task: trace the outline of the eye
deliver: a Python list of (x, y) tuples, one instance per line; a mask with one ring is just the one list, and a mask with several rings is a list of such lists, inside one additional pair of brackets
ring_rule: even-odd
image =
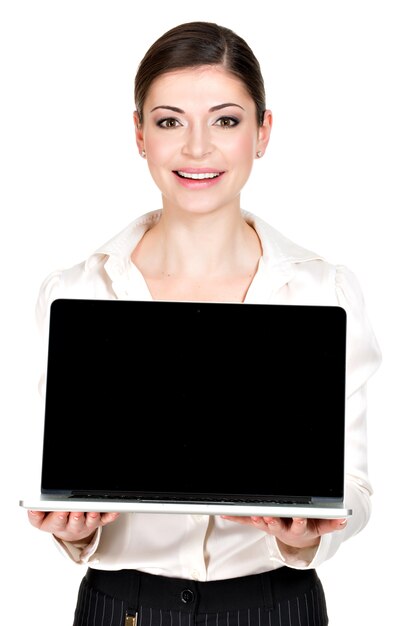
[(239, 124), (239, 120), (236, 118), (228, 116), (222, 116), (222, 117), (218, 119), (215, 123), (216, 126), (219, 126), (223, 128), (231, 128)]
[(181, 125), (179, 121), (177, 119), (173, 118), (164, 118), (157, 121), (157, 126), (162, 127), (160, 128), (165, 128), (169, 129), (170, 128), (174, 128)]

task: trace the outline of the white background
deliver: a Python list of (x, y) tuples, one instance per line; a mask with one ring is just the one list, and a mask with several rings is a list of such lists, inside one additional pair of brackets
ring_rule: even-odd
[[(0, 7), (0, 148), (1, 394), (1, 483), (7, 495), (1, 506), (1, 566), (3, 577), (0, 622), (70, 626), (83, 568), (64, 560), (47, 535), (30, 527), (18, 501), (38, 481), (41, 414), (37, 392), (39, 344), (34, 321), (34, 306), (40, 282), (49, 271), (77, 263), (137, 216), (161, 205), (143, 160), (137, 154), (132, 127), (133, 81), (138, 63), (153, 40), (173, 25), (197, 19), (216, 21), (237, 31), (250, 44), (264, 68), (268, 105), (274, 112), (274, 129), (267, 155), (255, 163), (254, 176), (243, 192), (242, 205), (272, 223), (287, 236), (336, 262), (348, 265), (358, 276), (383, 354), (383, 364), (369, 386), (369, 472), (375, 490), (372, 520), (363, 532), (342, 546), (339, 552), (319, 570), (327, 595), (331, 626), (409, 624), (415, 615), (416, 573), (416, 529), (418, 514), (416, 501), (417, 337), (416, 235), (418, 142), (418, 35), (417, 2), (404, 0), (233, 2), (99, 0), (2, 0)], [(82, 433), (72, 433), (71, 423), (61, 425), (63, 437), (74, 437), (74, 465), (99, 461), (82, 454)]]

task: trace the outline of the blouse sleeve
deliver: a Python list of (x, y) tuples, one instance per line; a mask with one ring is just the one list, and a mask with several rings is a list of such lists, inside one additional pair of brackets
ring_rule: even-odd
[[(50, 313), (50, 304), (56, 299), (64, 295), (62, 284), (62, 271), (58, 270), (51, 273), (45, 278), (40, 287), (36, 304), (35, 315), (44, 353), (43, 361), (46, 362), (47, 343)], [(88, 562), (97, 549), (100, 540), (102, 528), (98, 528), (91, 542), (86, 546), (84, 542), (76, 543), (66, 542), (52, 536), (54, 543), (62, 554), (76, 563), (83, 564)], [(39, 382), (39, 391), (41, 396), (45, 397), (45, 368), (43, 367), (41, 371)]]
[(47, 276), (41, 284), (39, 291), (35, 309), (35, 317), (41, 342), (42, 362), (38, 387), (40, 395), (44, 398), (45, 394), (46, 370), (45, 366), (47, 358), (48, 340), (49, 317), (50, 305), (53, 300), (59, 297), (60, 289), (60, 283), (61, 271), (55, 271)]
[(367, 408), (367, 382), (381, 364), (381, 352), (367, 314), (362, 291), (354, 274), (344, 266), (336, 266), (335, 271), (335, 286), (337, 303), (345, 309), (347, 314), (347, 361), (346, 384), (346, 440), (345, 463), (345, 505), (352, 509), (353, 513), (344, 529), (324, 535), (314, 556), (311, 549), (287, 555), (282, 550), (281, 555), (285, 564), (298, 569), (315, 568), (333, 556), (342, 543), (362, 530), (368, 522), (371, 512), (371, 503), (370, 498), (373, 492), (368, 476), (367, 453), (367, 426), (366, 422)]

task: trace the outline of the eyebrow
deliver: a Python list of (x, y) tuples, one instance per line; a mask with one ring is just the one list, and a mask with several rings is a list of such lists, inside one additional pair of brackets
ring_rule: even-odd
[[(241, 105), (234, 103), (224, 103), (222, 104), (216, 105), (210, 108), (208, 112), (213, 112), (229, 107), (237, 107), (243, 110), (245, 110)], [(172, 106), (168, 105), (160, 105), (155, 107), (150, 111), (152, 112), (158, 109), (168, 109), (168, 110), (182, 114), (185, 114), (185, 111), (177, 107)]]

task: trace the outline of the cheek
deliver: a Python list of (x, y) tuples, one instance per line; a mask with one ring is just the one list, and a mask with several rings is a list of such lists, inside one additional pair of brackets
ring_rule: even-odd
[(230, 147), (230, 154), (234, 159), (234, 160), (243, 162), (252, 161), (254, 154), (256, 146), (256, 137), (251, 135), (243, 135), (238, 138), (234, 142)]
[(164, 165), (171, 156), (175, 148), (173, 138), (165, 135), (153, 128), (147, 127), (144, 133), (144, 143), (148, 162), (157, 165)]
[(166, 163), (173, 151), (172, 147), (169, 142), (157, 141), (153, 141), (148, 143), (148, 147), (146, 141), (145, 143), (148, 161), (153, 163), (162, 165)]

